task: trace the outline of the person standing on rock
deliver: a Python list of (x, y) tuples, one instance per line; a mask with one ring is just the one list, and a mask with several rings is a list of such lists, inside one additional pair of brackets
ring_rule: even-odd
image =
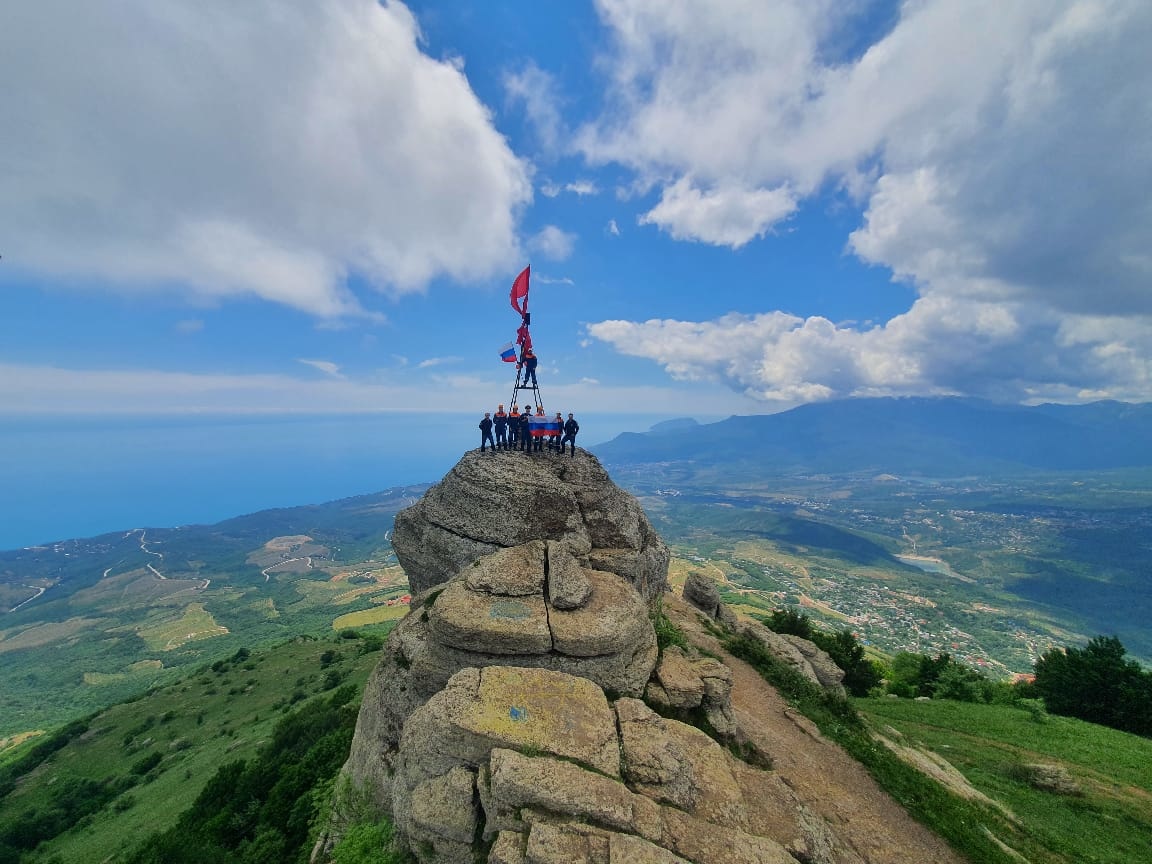
[(527, 406), (520, 419), (519, 433), (520, 445), (520, 450), (531, 453), (531, 413)]
[(551, 451), (559, 450), (559, 445), (563, 427), (563, 418), (561, 412), (557, 412), (554, 418), (549, 421), (549, 432), (547, 448)]
[(542, 406), (538, 406), (536, 413), (532, 419), (532, 443), (534, 451), (542, 451), (545, 437), (547, 437), (547, 431), (548, 421)]
[(513, 450), (517, 449), (517, 445), (519, 437), (520, 421), (520, 414), (517, 406), (514, 402), (511, 407), (508, 422), (508, 449)]
[(494, 425), (496, 445), (496, 449), (503, 450), (507, 449), (507, 435), (509, 423), (508, 415), (504, 410), (503, 404), (500, 404), (497, 411), (494, 416)]
[(568, 413), (568, 420), (564, 423), (563, 428), (564, 435), (560, 442), (560, 449), (561, 455), (564, 451), (566, 442), (571, 442), (571, 456), (574, 457), (575, 453), (575, 444), (576, 436), (579, 431), (579, 425), (572, 413)]
[(494, 453), (496, 449), (492, 434), (493, 426), (493, 422), (488, 412), (485, 412), (483, 419), (479, 422), (479, 428), (482, 434), (481, 448), (481, 452), (485, 452), (485, 443), (490, 444)]

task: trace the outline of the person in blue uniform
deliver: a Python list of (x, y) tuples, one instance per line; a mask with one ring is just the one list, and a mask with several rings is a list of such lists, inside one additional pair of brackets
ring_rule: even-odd
[(495, 443), (493, 439), (492, 431), (494, 425), (489, 413), (485, 412), (483, 419), (479, 422), (479, 428), (482, 434), (481, 451), (484, 452), (486, 444), (490, 444), (494, 452), (495, 450)]
[(564, 434), (560, 444), (560, 452), (563, 453), (567, 442), (571, 442), (571, 456), (574, 457), (576, 436), (579, 431), (579, 425), (572, 413), (568, 413), (568, 418), (563, 427)]

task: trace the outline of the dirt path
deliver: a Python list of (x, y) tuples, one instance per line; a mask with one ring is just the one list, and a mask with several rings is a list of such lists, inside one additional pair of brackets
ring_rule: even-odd
[(715, 653), (733, 671), (732, 705), (739, 724), (751, 741), (774, 760), (771, 773), (746, 771), (742, 781), (756, 788), (746, 790), (746, 800), (758, 800), (763, 806), (752, 816), (761, 832), (787, 845), (798, 840), (814, 860), (878, 864), (959, 864), (964, 861), (943, 840), (916, 821), (875, 783), (862, 766), (835, 744), (824, 738), (812, 723), (789, 706), (752, 666), (728, 654), (702, 625), (695, 610), (678, 597), (666, 596), (664, 609), (669, 618), (686, 633), (693, 642)]

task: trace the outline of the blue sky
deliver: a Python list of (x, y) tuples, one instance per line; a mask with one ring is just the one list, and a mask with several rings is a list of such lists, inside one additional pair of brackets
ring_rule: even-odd
[(1014, 402), (1152, 399), (1152, 6), (1144, 0), (697, 0), (601, 0), (594, 2), (275, 0), (77, 4), (54, 0), (15, 0), (0, 8), (0, 73), (7, 95), (0, 144), (0, 409), (4, 414), (313, 413), (485, 410), (508, 395), (510, 370), (496, 356), (519, 324), (507, 298), (515, 274), (532, 264), (531, 306), (546, 406), (566, 411), (721, 415), (775, 411), (808, 401), (874, 395), (969, 395)]

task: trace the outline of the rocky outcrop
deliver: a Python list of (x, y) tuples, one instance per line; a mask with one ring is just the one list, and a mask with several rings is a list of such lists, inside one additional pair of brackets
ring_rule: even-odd
[(731, 673), (723, 663), (708, 657), (689, 657), (680, 647), (672, 646), (664, 652), (645, 691), (645, 699), (655, 706), (675, 711), (690, 711), (701, 707), (710, 726), (722, 737), (731, 738), (736, 735), (737, 725), (731, 709), (730, 698), (732, 684)]
[(776, 657), (792, 667), (810, 681), (834, 694), (843, 697), (847, 694), (841, 683), (845, 674), (825, 652), (809, 640), (789, 634), (779, 634), (758, 623), (748, 622), (741, 625), (741, 633), (760, 642)]
[(396, 515), (393, 545), (414, 591), (420, 592), (456, 577), (466, 566), (498, 550), (540, 540), (562, 542), (579, 561), (592, 569), (614, 573), (631, 583), (649, 603), (665, 591), (668, 552), (635, 498), (616, 486), (595, 457), (583, 450), (570, 459), (547, 453), (527, 455), (515, 452), (482, 453), (475, 451), (466, 454), (441, 482), (430, 488), (419, 502)]
[[(347, 772), (356, 784), (372, 789), (380, 805), (388, 807), (404, 727), (410, 716), (436, 694), (462, 669), (504, 666), (540, 669), (580, 676), (611, 695), (642, 696), (657, 660), (656, 636), (649, 615), (649, 600), (664, 591), (668, 550), (653, 531), (635, 499), (614, 485), (592, 455), (581, 452), (575, 456), (468, 453), (447, 477), (398, 518), (393, 544), (416, 594), (406, 617), (390, 635), (382, 659), (367, 684)], [(615, 570), (597, 566), (604, 561), (614, 562)]]
[(701, 574), (693, 571), (686, 578), (682, 593), (685, 600), (724, 626), (731, 628), (738, 626), (738, 620), (735, 614), (726, 606), (722, 603), (718, 588), (714, 582)]
[(661, 718), (639, 700), (624, 698), (610, 706), (602, 691), (586, 679), (546, 670), (497, 667), (461, 670), (446, 687), (413, 713), (405, 725), (390, 803), (396, 826), (424, 862), (472, 864), (475, 830), (494, 843), (488, 861), (641, 862), (689, 861), (698, 864), (755, 864), (795, 861), (778, 842), (746, 832), (746, 806), (732, 770), (732, 757), (704, 733), (678, 721)]
[[(752, 763), (738, 760), (724, 744), (748, 752), (732, 706), (733, 671), (718, 659), (674, 646), (659, 654), (650, 613), (665, 589), (668, 552), (633, 498), (614, 486), (593, 456), (472, 452), (398, 520), (393, 544), (415, 592), (408, 615), (393, 631), (366, 688), (346, 773), (354, 787), (368, 791), (394, 823), (397, 835), (422, 864), (792, 864), (851, 864), (862, 860), (844, 846), (831, 823), (811, 814), (783, 781), (764, 769), (772, 755), (759, 751)], [(839, 684), (818, 653), (755, 624), (753, 634), (815, 681)], [(711, 584), (696, 580), (686, 592), (710, 619), (729, 627), (740, 626)]]

